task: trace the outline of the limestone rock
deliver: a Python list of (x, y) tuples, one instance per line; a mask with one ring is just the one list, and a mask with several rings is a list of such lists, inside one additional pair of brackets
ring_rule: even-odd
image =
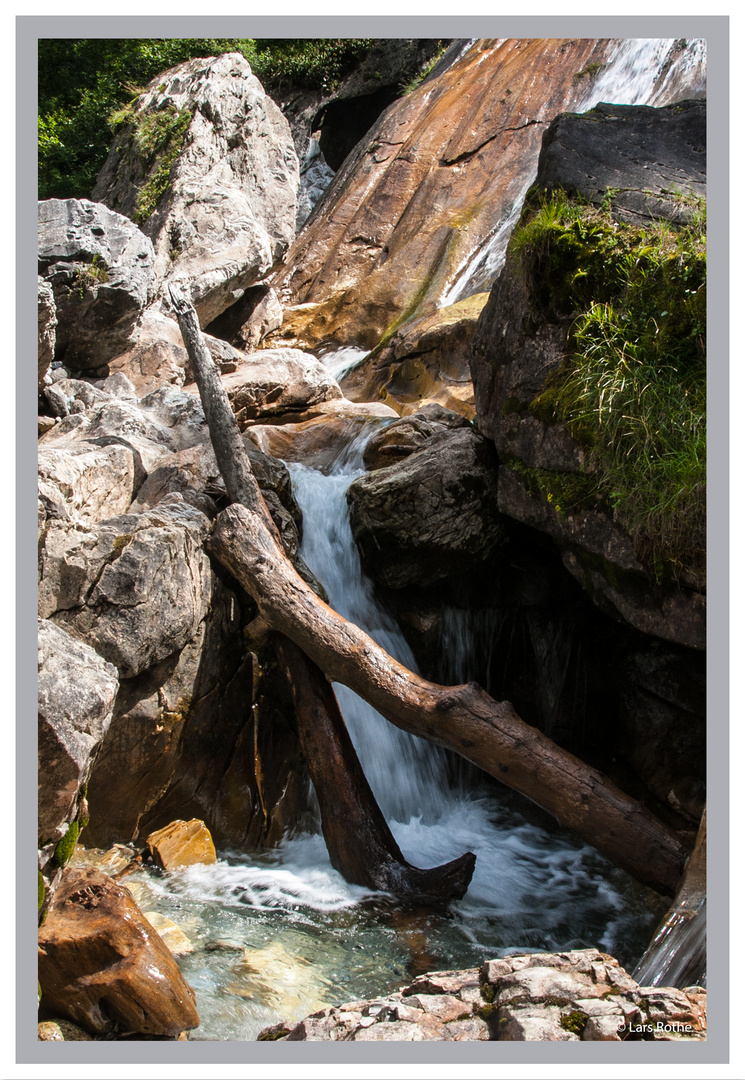
[(706, 196), (706, 101), (690, 100), (658, 108), (601, 103), (587, 113), (559, 115), (552, 121), (544, 137), (536, 183), (547, 191), (558, 186), (599, 205), (609, 188), (619, 191), (613, 201), (615, 217), (637, 223), (661, 218), (679, 223), (689, 220), (694, 210), (685, 195)]
[(119, 684), (116, 669), (87, 645), (73, 638), (61, 628), (47, 621), (39, 620), (38, 749), (38, 829), (40, 845), (59, 840), (72, 819), (81, 787), (87, 781), (92, 763), (110, 724)]
[(507, 538), (497, 508), (497, 458), (488, 442), (470, 428), (448, 431), (448, 437), (436, 440), (436, 445), (414, 452), (400, 462), (364, 475), (351, 483), (347, 494), (352, 530), (365, 566), (373, 578), (394, 589), (411, 583), (424, 584), (464, 572), (486, 560)]
[[(285, 252), (294, 236), (299, 169), (288, 123), (239, 53), (212, 58), (190, 60), (157, 77), (136, 101), (121, 128), (94, 189), (94, 198), (139, 221), (154, 244), (156, 277), (162, 291), (169, 282), (184, 285), (204, 327), (241, 296), (243, 290), (265, 277)], [(154, 178), (165, 159), (171, 163), (167, 188), (160, 188)], [(142, 150), (143, 132), (155, 142), (149, 153)]]
[(38, 1041), (92, 1041), (92, 1036), (82, 1028), (67, 1019), (41, 1021), (38, 1025)]
[(384, 998), (350, 1002), (339, 1007), (322, 1009), (297, 1023), (285, 1022), (263, 1029), (258, 1040), (303, 1041), (474, 1041), (620, 1041), (627, 1038), (701, 1040), (706, 1034), (706, 1005), (704, 992), (694, 987), (684, 991), (641, 987), (609, 956), (592, 949), (566, 952), (516, 955), (486, 962), (481, 969), (453, 970), (429, 973)]
[(257, 285), (245, 290), (244, 295), (208, 326), (210, 334), (233, 344), (237, 348), (251, 353), (268, 334), (281, 327), (283, 312), (274, 289), (267, 285)]
[(238, 420), (242, 425), (250, 420), (291, 411), (298, 411), (325, 401), (342, 398), (342, 391), (325, 366), (313, 356), (295, 349), (271, 349), (253, 353), (235, 372), (225, 376), (223, 382)]
[(130, 220), (102, 205), (85, 200), (51, 200), (39, 203), (39, 272), (52, 286), (57, 315), (55, 356), (71, 367), (82, 370), (99, 369), (124, 349), (139, 316), (152, 296), (154, 260), (153, 245)]
[(127, 889), (96, 870), (69, 871), (65, 874), (39, 934), (39, 979), (42, 989), (42, 1007), (70, 1019), (92, 1033), (119, 1031), (172, 1036), (199, 1025), (194, 993), (184, 980), (165, 943), (143, 916)]
[(54, 357), (56, 340), (57, 317), (53, 291), (50, 283), (39, 276), (38, 281), (38, 385), (41, 392), (45, 377), (49, 370)]
[(129, 678), (182, 648), (192, 638), (205, 614), (212, 572), (201, 545), (209, 527), (208, 518), (173, 494), (170, 500), (143, 514), (127, 514), (98, 524), (93, 530), (71, 529), (60, 522), (49, 527), (41, 560), (39, 599), (41, 613), (86, 642), (119, 668), (121, 676)]
[(57, 516), (69, 516), (85, 526), (125, 512), (132, 501), (135, 487), (135, 466), (132, 450), (118, 443), (102, 447), (75, 445), (68, 448), (42, 446), (39, 451), (39, 496), (48, 504), (56, 504)]
[(110, 360), (107, 368), (111, 374), (122, 373), (131, 381), (138, 395), (142, 396), (164, 385), (183, 386), (188, 359), (177, 323), (163, 314), (155, 307), (149, 307), (143, 314), (126, 348)]
[(146, 844), (148, 851), (156, 864), (167, 871), (194, 864), (208, 864), (216, 861), (215, 848), (209, 832), (203, 821), (193, 819), (189, 821), (174, 821), (164, 828), (152, 833), (147, 837)]

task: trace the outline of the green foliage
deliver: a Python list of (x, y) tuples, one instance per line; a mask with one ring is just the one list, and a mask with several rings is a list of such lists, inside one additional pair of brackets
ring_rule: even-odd
[(38, 899), (37, 911), (41, 911), (46, 895), (46, 884), (43, 876), (40, 870), (38, 870), (38, 881), (37, 885)]
[(448, 42), (443, 42), (431, 59), (427, 61), (423, 67), (400, 86), (401, 95), (407, 95), (417, 88), (428, 76), (447, 50), (448, 46)]
[(550, 318), (571, 319), (566, 362), (531, 405), (531, 411), (545, 420), (561, 420), (589, 451), (598, 493), (632, 537), (638, 554), (659, 580), (685, 572), (703, 573), (705, 547), (706, 261), (705, 204), (700, 200), (690, 223), (678, 228), (659, 222), (642, 228), (613, 221), (609, 208), (615, 193), (611, 193), (599, 210), (556, 192), (533, 207), (513, 239), (511, 250), (520, 257), (536, 305), (542, 305)]
[(132, 149), (152, 166), (147, 180), (138, 191), (134, 216), (135, 222), (140, 225), (149, 218), (168, 189), (171, 171), (182, 149), (186, 132), (193, 115), (192, 109), (177, 110), (170, 102), (167, 108), (137, 115), (133, 123)]
[(276, 88), (285, 83), (331, 91), (351, 66), (373, 46), (369, 39), (131, 39), (44, 39), (39, 41), (39, 198), (72, 198), (89, 197), (111, 144), (109, 117), (116, 123), (126, 120), (132, 96), (163, 72), (177, 64), (195, 58), (240, 51), (261, 81)]
[(563, 1029), (575, 1034), (581, 1035), (586, 1025), (588, 1018), (587, 1014), (579, 1010), (575, 1010), (561, 1017), (560, 1021), (560, 1025)]

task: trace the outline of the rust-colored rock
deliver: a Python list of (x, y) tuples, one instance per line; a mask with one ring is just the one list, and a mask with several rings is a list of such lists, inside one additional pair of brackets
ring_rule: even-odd
[(471, 420), (475, 417), (474, 391), (469, 368), (470, 346), (479, 316), (488, 298), (488, 292), (482, 292), (447, 306), (402, 327), (382, 350), (371, 355), (341, 380), (345, 394), (353, 401), (371, 401), (379, 398), (402, 415), (409, 415), (433, 401)]
[(204, 823), (196, 818), (187, 822), (178, 820), (149, 835), (146, 842), (147, 848), (154, 861), (165, 870), (170, 870), (199, 863), (207, 864), (216, 862), (215, 848), (209, 831)]
[[(476, 42), (455, 65), (393, 103), (344, 163), (326, 195), (324, 209), (299, 236), (274, 284), (286, 312), (281, 337), (302, 339), (309, 345), (324, 341), (372, 348), (410, 319), (431, 312), (447, 297), (467, 262), (492, 239), (498, 227), (519, 207), (530, 179), (529, 161), (537, 158), (544, 129), (558, 113), (574, 108), (588, 92), (588, 80), (576, 77), (589, 66), (606, 62), (612, 45), (608, 40), (566, 39), (484, 40)], [(550, 86), (544, 76), (550, 70)]]
[(97, 870), (67, 870), (39, 933), (39, 979), (42, 990), (42, 1007), (53, 1015), (65, 1017), (95, 1034), (118, 1030), (145, 1034), (173, 1036), (199, 1025), (195, 995), (182, 976), (167, 947), (142, 914), (128, 890)]

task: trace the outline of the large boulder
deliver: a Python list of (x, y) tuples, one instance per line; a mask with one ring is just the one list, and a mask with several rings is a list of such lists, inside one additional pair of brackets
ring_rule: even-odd
[(536, 182), (543, 190), (564, 189), (597, 204), (603, 203), (609, 189), (614, 191), (614, 215), (620, 220), (641, 223), (662, 218), (681, 224), (689, 220), (695, 211), (695, 199), (684, 199), (685, 195), (706, 196), (706, 100), (688, 100), (662, 108), (601, 104), (583, 115), (558, 115), (546, 131)]
[(77, 445), (66, 447), (39, 447), (39, 494), (47, 509), (62, 517), (69, 517), (86, 526), (124, 513), (129, 507), (134, 495), (136, 476), (134, 457), (131, 449), (121, 444), (113, 443), (107, 446)]
[(233, 53), (214, 58), (190, 60), (157, 77), (133, 103), (123, 119), (110, 154), (98, 178), (93, 197), (140, 223), (156, 249), (156, 278), (162, 291), (170, 282), (184, 285), (204, 327), (241, 296), (243, 290), (264, 278), (284, 254), (294, 237), (299, 166), (289, 127), (279, 108), (265, 93), (242, 55)]
[(38, 633), (38, 830), (40, 847), (59, 841), (68, 831), (76, 814), (76, 807), (80, 792), (87, 782), (93, 761), (110, 724), (119, 684), (116, 669), (87, 645), (70, 636), (64, 629), (40, 618)]
[(199, 1025), (194, 992), (186, 983), (166, 945), (140, 911), (128, 890), (97, 870), (67, 870), (39, 933), (39, 956), (38, 971), (42, 1008), (56, 1016), (64, 1016), (96, 1035), (112, 1032), (173, 1036)]
[(234, 372), (224, 376), (223, 383), (239, 423), (244, 426), (248, 421), (292, 411), (300, 411), (318, 403), (342, 398), (342, 392), (338, 384), (324, 364), (313, 356), (296, 349), (281, 348), (260, 351), (250, 355)]
[(152, 243), (129, 219), (99, 204), (86, 200), (64, 200), (52, 199), (39, 203), (38, 244), (39, 274), (49, 282), (53, 291), (57, 318), (55, 357), (72, 368), (86, 371), (104, 367), (108, 361), (124, 350), (139, 317), (153, 295), (154, 253)]
[[(364, 564), (373, 578), (392, 588), (428, 583), (467, 572), (485, 561), (507, 539), (497, 507), (497, 458), (492, 446), (469, 425), (452, 427), (441, 424), (432, 426), (436, 432), (423, 446), (397, 463), (363, 475), (351, 484), (347, 494), (352, 530)], [(404, 420), (392, 424), (386, 433), (393, 432), (398, 424), (407, 426)]]
[[(600, 106), (584, 115), (559, 116), (545, 133), (538, 171), (550, 192), (564, 184), (568, 205), (584, 216), (581, 223), (547, 225), (553, 247), (531, 245), (529, 231), (540, 218), (539, 189), (534, 189), (524, 217), (524, 233), (513, 238), (502, 271), (481, 314), (473, 341), (471, 360), (478, 429), (494, 441), (502, 462), (499, 491), (500, 509), (514, 519), (554, 538), (567, 568), (603, 612), (646, 633), (697, 649), (705, 648), (705, 574), (701, 549), (685, 562), (677, 556), (664, 563), (665, 553), (641, 528), (635, 536), (617, 506), (619, 492), (598, 491), (602, 466), (592, 438), (580, 438), (579, 424), (570, 430), (553, 404), (565, 373), (571, 369), (571, 333), (582, 312), (619, 308), (625, 302), (620, 267), (646, 258), (644, 245), (664, 244), (665, 232), (641, 234), (636, 226), (657, 218), (675, 225), (697, 213), (705, 166), (705, 102), (685, 102), (661, 108)], [(655, 279), (652, 269), (641, 270), (639, 288), (648, 287), (650, 304), (662, 299), (660, 280), (665, 281), (665, 305), (658, 304), (658, 332), (682, 339), (705, 290), (677, 273), (680, 257), (662, 252), (666, 261)], [(661, 321), (674, 308), (672, 328)]]
[(99, 654), (117, 666), (122, 677), (130, 678), (180, 649), (193, 637), (209, 603), (211, 569), (201, 544), (210, 527), (206, 516), (174, 494), (170, 499), (144, 514), (127, 514), (99, 523), (91, 529), (73, 528), (66, 522), (53, 522), (48, 528), (41, 558), (39, 590), (40, 613), (96, 649)]

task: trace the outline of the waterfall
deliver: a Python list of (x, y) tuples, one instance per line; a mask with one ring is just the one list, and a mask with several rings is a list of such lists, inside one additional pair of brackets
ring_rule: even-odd
[(705, 897), (694, 912), (679, 908), (672, 911), (657, 932), (633, 973), (633, 977), (642, 985), (686, 987), (692, 985), (706, 985), (707, 956), (706, 951), (706, 900)]
[[(575, 112), (586, 112), (601, 102), (617, 104), (662, 106), (686, 98), (702, 96), (706, 89), (706, 42), (700, 38), (688, 41), (677, 39), (627, 39), (614, 42), (608, 61), (586, 94), (574, 107)], [(459, 267), (452, 282), (444, 292), (437, 306), (442, 308), (491, 287), (503, 265), (509, 240), (521, 212), (525, 196), (535, 179), (534, 168), (529, 173), (515, 198), (489, 233)]]

